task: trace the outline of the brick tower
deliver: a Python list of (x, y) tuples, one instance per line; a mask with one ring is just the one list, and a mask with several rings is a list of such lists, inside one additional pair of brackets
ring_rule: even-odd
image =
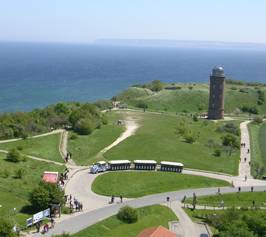
[(224, 69), (221, 67), (215, 67), (212, 71), (212, 73), (210, 77), (210, 84), (209, 99), (208, 118), (209, 119), (216, 120), (225, 118), (224, 117), (224, 90), (225, 80)]

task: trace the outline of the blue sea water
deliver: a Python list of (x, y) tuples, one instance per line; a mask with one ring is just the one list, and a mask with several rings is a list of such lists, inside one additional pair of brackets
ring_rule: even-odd
[(110, 98), (129, 86), (133, 84), (149, 82), (156, 79), (166, 82), (208, 82), (210, 72), (213, 66), (218, 65), (224, 66), (226, 74), (229, 78), (248, 81), (266, 82), (266, 51), (254, 50), (210, 49), (164, 48), (125, 47), (111, 46), (79, 45), (32, 43), (14, 43), (0, 42), (0, 111), (26, 111), (60, 101), (92, 101)]

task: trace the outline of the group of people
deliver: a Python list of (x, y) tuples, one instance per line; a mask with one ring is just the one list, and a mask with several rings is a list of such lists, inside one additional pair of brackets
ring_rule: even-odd
[(69, 195), (69, 199), (68, 197), (67, 195), (65, 196), (66, 202), (69, 201), (69, 205), (71, 212), (76, 211), (83, 211), (83, 204), (74, 197), (71, 196), (73, 195)]
[(67, 168), (65, 168), (64, 172), (60, 174), (59, 181), (59, 186), (63, 189), (65, 185), (65, 182), (68, 178), (69, 169)]
[[(115, 196), (113, 195), (112, 194), (111, 199), (109, 203), (111, 204), (115, 202)], [(123, 201), (123, 198), (121, 194), (119, 197), (120, 199), (120, 203), (124, 202)]]
[[(39, 234), (40, 231), (44, 234), (48, 232), (50, 228), (51, 229), (54, 228), (55, 224), (55, 221), (53, 217), (51, 217), (50, 220), (50, 226), (49, 223), (46, 223), (42, 226), (42, 221), (40, 221), (35, 224), (36, 230)], [(42, 227), (42, 231), (41, 230)]]

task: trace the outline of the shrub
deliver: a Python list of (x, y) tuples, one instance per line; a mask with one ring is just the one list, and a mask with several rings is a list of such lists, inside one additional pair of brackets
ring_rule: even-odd
[(214, 152), (214, 156), (219, 157), (221, 156), (221, 150), (219, 149), (215, 149)]
[(10, 221), (1, 217), (0, 218), (0, 236), (3, 237), (14, 237), (16, 236), (12, 229), (13, 227), (13, 223)]
[(38, 211), (41, 210), (48, 208), (50, 204), (64, 204), (64, 192), (60, 189), (58, 185), (49, 183), (41, 182), (38, 187), (33, 190), (30, 195), (30, 199), (29, 200), (34, 210)]
[(244, 107), (243, 105), (241, 109), (243, 112), (247, 112), (253, 114), (258, 114), (259, 113), (257, 107), (255, 106), (250, 106), (244, 105)]
[(18, 179), (22, 179), (26, 173), (26, 170), (25, 170), (21, 168), (19, 170), (18, 168), (15, 172), (15, 176), (14, 177)]
[(186, 134), (184, 137), (184, 138), (186, 142), (191, 144), (195, 142), (196, 140), (196, 136), (195, 136), (192, 134)]
[(79, 120), (76, 124), (74, 128), (74, 131), (78, 133), (80, 135), (87, 135), (91, 134), (94, 128), (93, 122), (89, 119), (83, 119)]
[(163, 88), (163, 83), (159, 80), (155, 80), (153, 81), (152, 81), (150, 90), (151, 89), (153, 91), (157, 92), (162, 90)]
[(137, 222), (138, 218), (137, 210), (129, 206), (126, 206), (122, 207), (119, 211), (117, 215), (118, 219), (124, 222), (129, 223), (133, 223)]
[(193, 86), (189, 86), (188, 89), (191, 90), (193, 89)]
[(6, 178), (7, 178), (11, 175), (10, 174), (9, 170), (5, 169), (6, 170), (1, 171), (1, 177)]
[(263, 118), (259, 116), (256, 116), (253, 120), (254, 122), (259, 124), (263, 122)]
[(11, 162), (16, 162), (14, 163), (21, 161), (22, 159), (22, 157), (20, 153), (17, 149), (14, 148), (12, 149), (8, 152), (6, 156), (6, 160), (10, 161)]
[(140, 101), (137, 103), (137, 107), (140, 108), (141, 108), (145, 111), (148, 107), (147, 103), (143, 101)]
[(70, 139), (73, 140), (77, 139), (78, 137), (76, 133), (72, 133), (70, 136)]
[(226, 134), (226, 135), (222, 137), (222, 144), (225, 146), (233, 146), (231, 147), (239, 148), (239, 143), (237, 137), (232, 134)]

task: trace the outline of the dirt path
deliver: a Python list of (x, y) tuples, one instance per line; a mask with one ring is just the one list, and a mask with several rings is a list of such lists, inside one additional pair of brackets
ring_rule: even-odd
[[(68, 151), (67, 147), (68, 141), (68, 131), (64, 130), (63, 130), (61, 134), (59, 147), (59, 151), (61, 156), (64, 161), (65, 161), (65, 157), (67, 156)], [(65, 165), (68, 166), (76, 166), (76, 164), (74, 160), (73, 159), (69, 159), (67, 164)]]
[[(63, 132), (65, 130), (61, 129), (56, 129), (58, 130), (53, 130), (53, 131), (37, 135), (30, 137), (26, 138), (28, 139), (37, 138), (51, 135)], [(21, 138), (16, 138), (14, 139), (0, 140), (0, 144), (4, 143), (15, 142), (20, 140), (24, 140)]]
[(129, 137), (135, 134), (136, 130), (139, 128), (139, 124), (135, 121), (137, 120), (130, 118), (132, 117), (127, 117), (124, 121), (126, 130), (111, 144), (100, 151), (97, 155), (97, 157), (100, 157), (109, 150), (113, 148), (113, 147), (117, 145)]

